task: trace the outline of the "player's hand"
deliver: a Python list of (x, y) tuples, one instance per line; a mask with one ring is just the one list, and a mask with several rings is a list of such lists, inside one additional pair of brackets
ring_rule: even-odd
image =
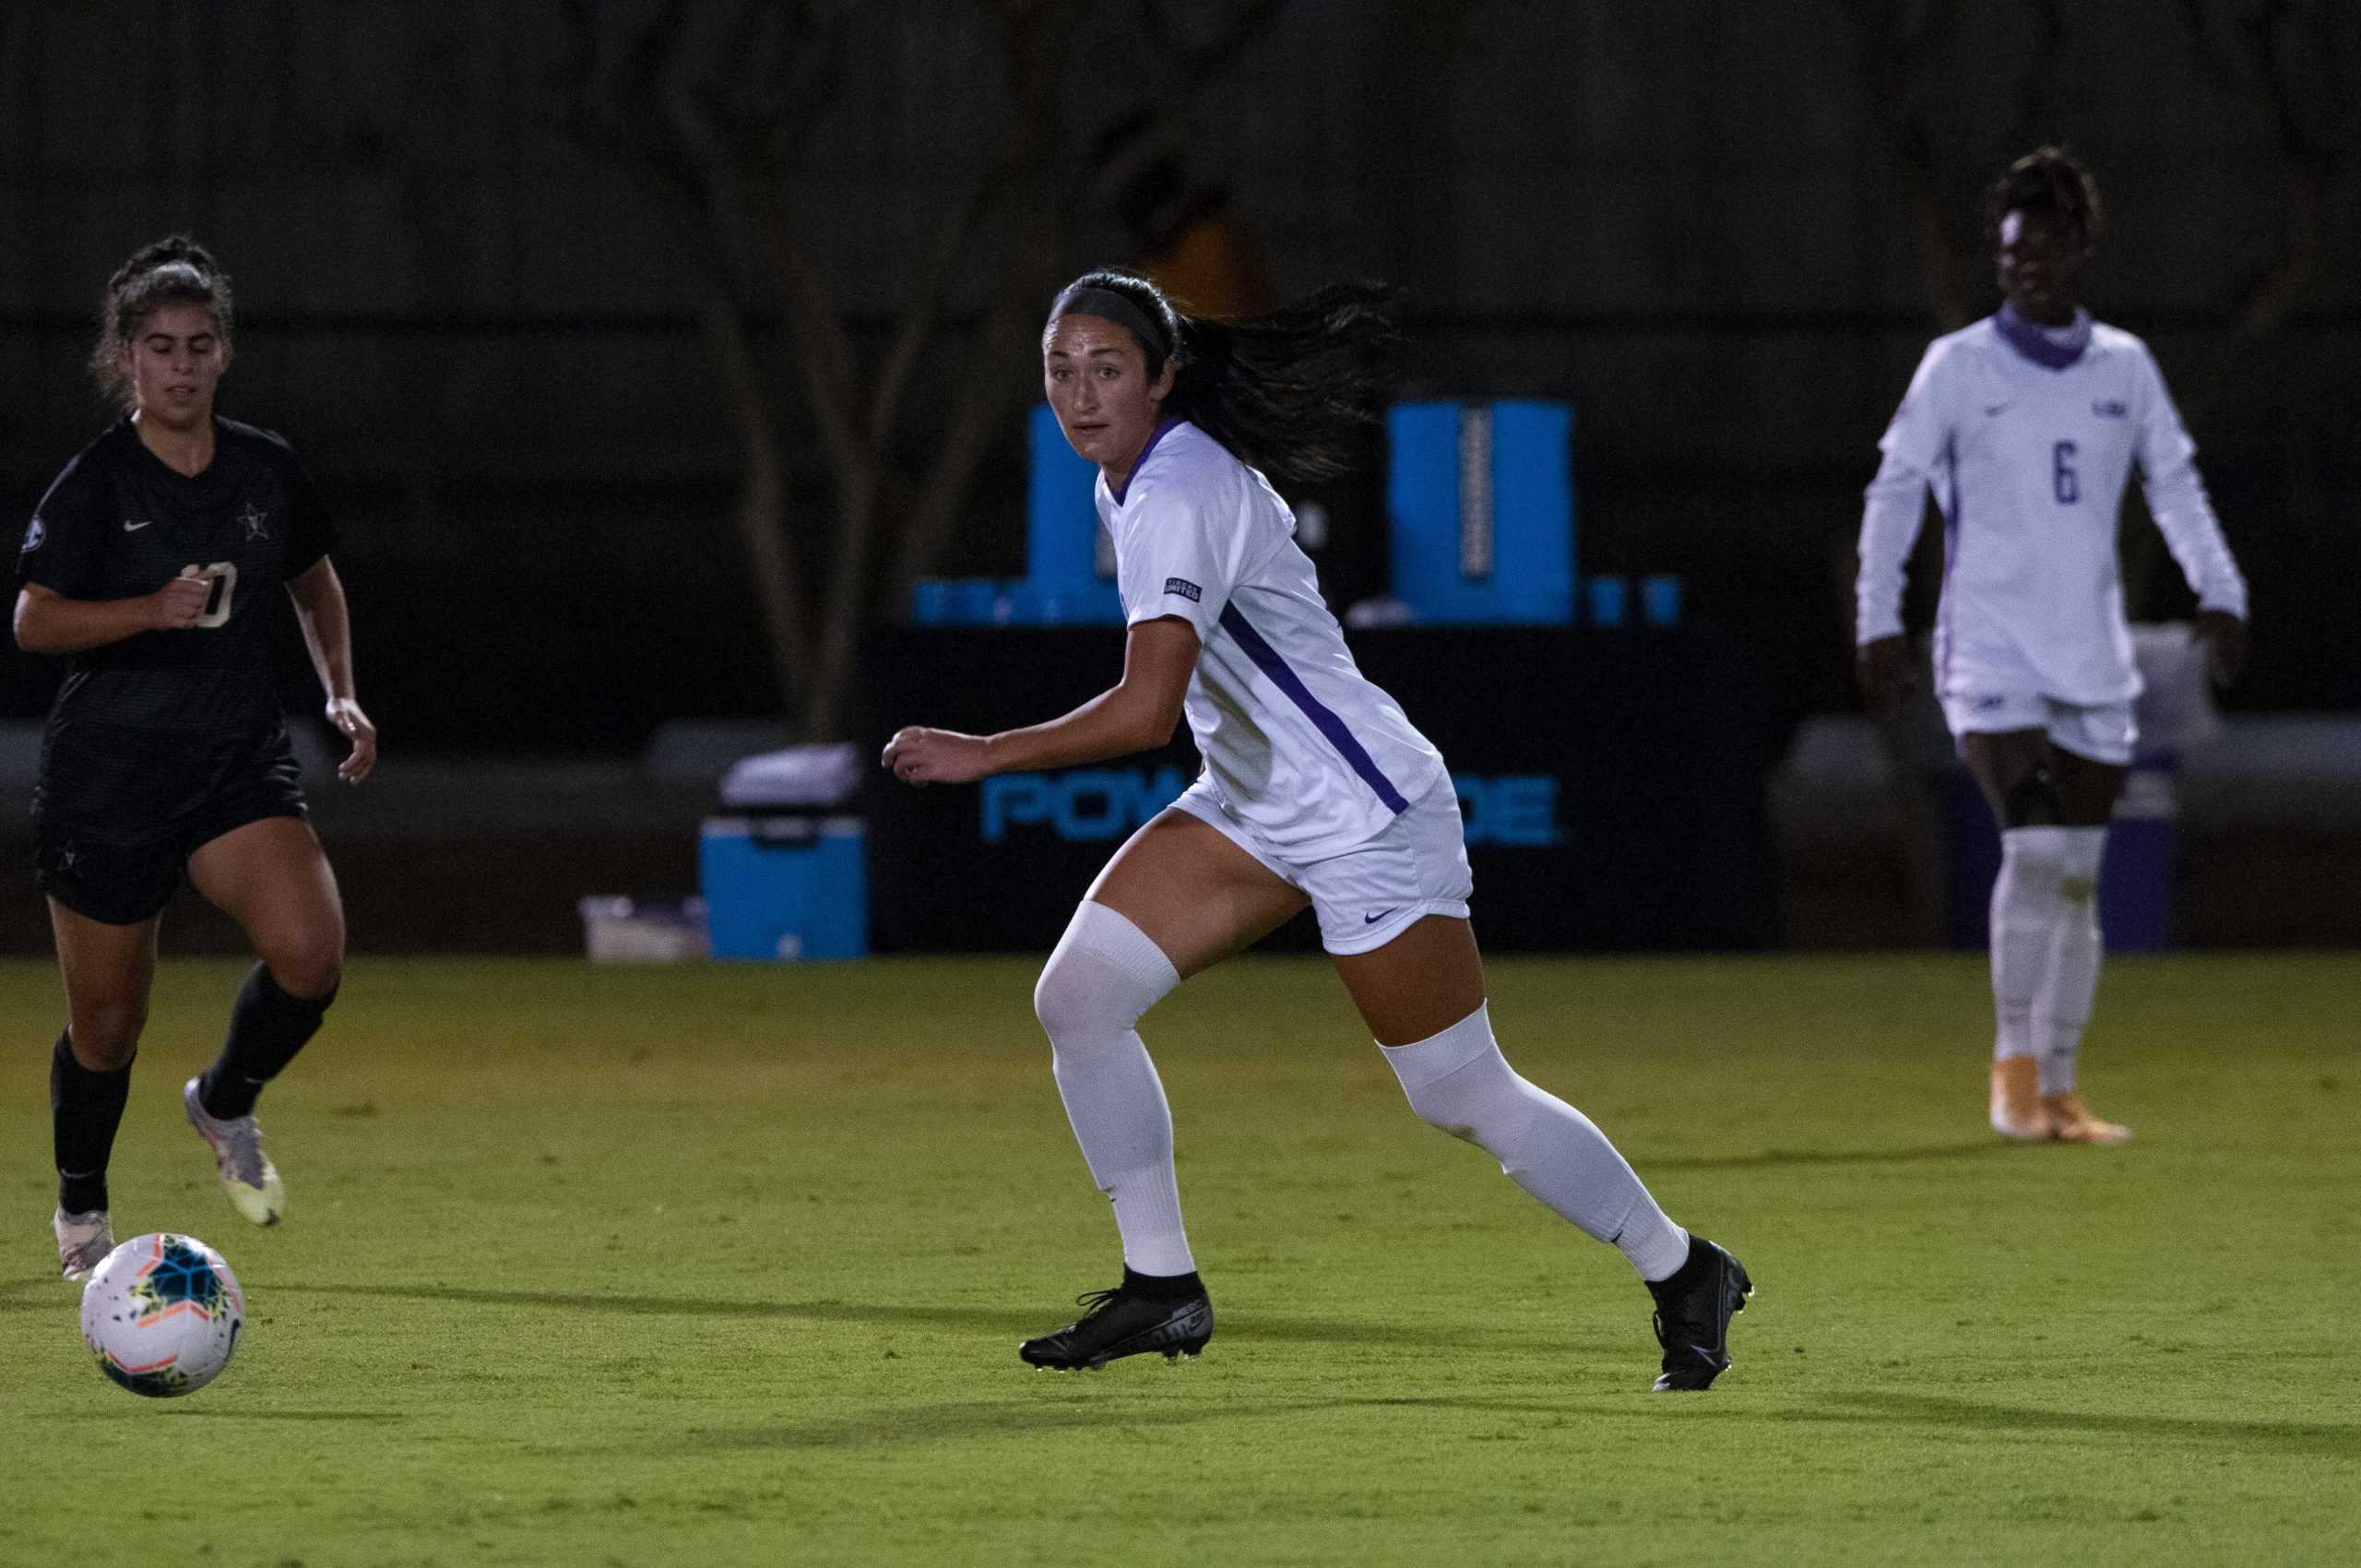
[(2191, 628), (2191, 639), (2205, 646), (2211, 676), (2216, 686), (2226, 687), (2234, 683), (2242, 670), (2248, 655), (2248, 638), (2247, 624), (2241, 618), (2222, 610), (2199, 610)]
[(195, 564), (184, 568), (180, 576), (146, 599), (148, 624), (153, 629), (190, 629), (200, 620), (212, 595), (214, 580)]
[(1878, 638), (1859, 646), (1857, 650), (1857, 675), (1871, 717), (1889, 720), (1899, 716), (1905, 699), (1916, 692), (1919, 682), (1904, 637), (1898, 635)]
[(911, 726), (897, 731), (885, 746), (880, 763), (905, 783), (920, 786), (931, 783), (964, 783), (978, 780), (991, 772), (986, 740), (974, 735)]
[(354, 699), (349, 698), (331, 698), (325, 708), (327, 722), (350, 739), (351, 750), (338, 766), (338, 778), (348, 784), (358, 784), (366, 778), (374, 769), (377, 754), (377, 731)]

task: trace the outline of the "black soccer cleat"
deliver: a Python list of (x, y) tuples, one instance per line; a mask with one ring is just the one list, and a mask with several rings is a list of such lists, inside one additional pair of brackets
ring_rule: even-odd
[(1747, 1271), (1738, 1260), (1712, 1242), (1692, 1235), (1689, 1256), (1676, 1275), (1648, 1287), (1655, 1301), (1655, 1333), (1663, 1349), (1662, 1372), (1654, 1384), (1654, 1391), (1704, 1390), (1730, 1365), (1726, 1333), (1732, 1317), (1743, 1310), (1753, 1287)]
[(1169, 1360), (1199, 1354), (1211, 1337), (1215, 1320), (1209, 1296), (1192, 1276), (1181, 1277), (1188, 1282), (1176, 1293), (1144, 1288), (1128, 1269), (1122, 1285), (1077, 1298), (1087, 1310), (1082, 1318), (1058, 1331), (1022, 1342), (1018, 1354), (1027, 1363), (1044, 1370), (1097, 1370), (1114, 1359), (1160, 1350)]

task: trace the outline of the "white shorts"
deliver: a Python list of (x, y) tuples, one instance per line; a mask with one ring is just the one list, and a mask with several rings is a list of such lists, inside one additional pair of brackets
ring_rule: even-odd
[(1367, 953), (1387, 944), (1418, 920), (1430, 914), (1467, 919), (1472, 880), (1456, 793), (1448, 778), (1440, 780), (1375, 837), (1338, 854), (1309, 862), (1289, 861), (1226, 808), (1209, 780), (1200, 778), (1173, 804), (1216, 828), (1280, 878), (1308, 895), (1313, 906), (1326, 952), (1339, 956)]
[(2138, 736), (2130, 701), (2094, 705), (2070, 705), (2025, 689), (2005, 691), (1965, 691), (1941, 698), (1948, 725), (1954, 736), (2037, 729), (2045, 730), (2058, 748), (2095, 762), (2124, 767), (2131, 762)]

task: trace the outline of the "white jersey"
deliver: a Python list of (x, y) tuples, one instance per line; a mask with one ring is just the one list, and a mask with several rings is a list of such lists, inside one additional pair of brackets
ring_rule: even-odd
[(1442, 757), (1387, 694), (1361, 675), (1317, 588), (1314, 566), (1294, 541), (1294, 516), (1264, 478), (1192, 424), (1179, 421), (1157, 427), (1119, 495), (1100, 475), (1097, 508), (1112, 539), (1127, 624), (1176, 616), (1193, 625), (1202, 646), (1184, 704), (1190, 729), (1222, 804), (1293, 861), (1312, 861), (1367, 842), (1445, 776)]
[(2121, 494), (2136, 457), (2152, 514), (2203, 608), (2246, 616), (2247, 592), (2193, 463), (2194, 450), (2145, 343), (2130, 334), (2081, 318), (2074, 332), (2047, 331), (2004, 311), (1932, 343), (1882, 441), (1883, 465), (1868, 490), (1860, 539), (1857, 637), (1862, 643), (1900, 633), (1903, 576), (1930, 482), (1947, 526), (1944, 580), (1935, 645), (1939, 695), (1980, 694), (2025, 686), (2058, 702), (2092, 706), (2130, 700), (2141, 690), (2125, 616), (2116, 546)]

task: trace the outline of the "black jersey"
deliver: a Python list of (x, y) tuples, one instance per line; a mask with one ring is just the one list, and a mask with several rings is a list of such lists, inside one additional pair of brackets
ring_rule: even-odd
[(141, 731), (152, 735), (229, 740), (278, 726), (283, 719), (269, 668), (269, 615), (283, 586), (319, 562), (332, 549), (333, 530), (310, 481), (281, 437), (249, 425), (217, 417), (214, 461), (196, 478), (180, 474), (149, 451), (126, 416), (77, 455), (55, 480), (27, 526), (17, 576), (74, 600), (102, 600), (149, 595), (193, 565), (214, 580), (213, 594), (196, 627), (151, 631), (76, 654), (51, 713), (52, 744), (70, 731)]

